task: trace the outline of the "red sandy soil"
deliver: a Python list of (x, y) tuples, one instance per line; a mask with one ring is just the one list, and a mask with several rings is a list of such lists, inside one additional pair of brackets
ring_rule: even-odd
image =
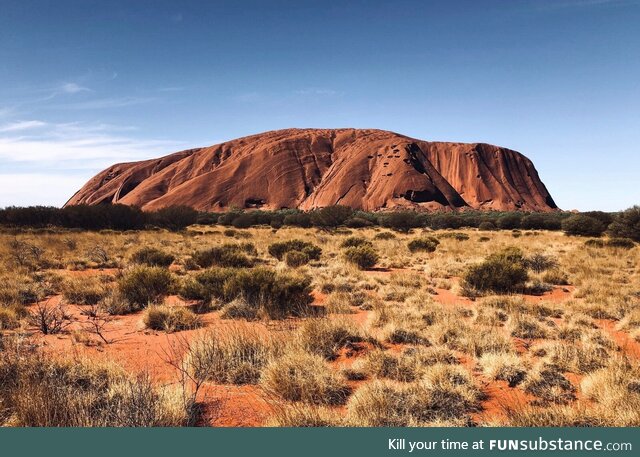
[(202, 211), (218, 211), (234, 207), (272, 209), (291, 208), (310, 209), (339, 204), (366, 210), (407, 207), (424, 210), (461, 209), (548, 211), (555, 210), (556, 206), (530, 160), (518, 152), (489, 144), (430, 142), (410, 138), (393, 132), (369, 129), (287, 129), (253, 135), (209, 147), (186, 150), (157, 159), (113, 165), (92, 178), (68, 201), (67, 205), (113, 203), (132, 205), (151, 210), (173, 205), (186, 205)]
[[(97, 335), (88, 334), (97, 344), (88, 345), (74, 341), (73, 334), (40, 336), (39, 340), (47, 350), (54, 354), (73, 355), (95, 359), (115, 361), (133, 373), (144, 373), (160, 384), (171, 384), (177, 381), (177, 371), (166, 361), (172, 358), (179, 359), (184, 355), (185, 345), (200, 333), (211, 328), (223, 330), (225, 326), (238, 324), (233, 321), (220, 320), (216, 311), (202, 315), (205, 328), (169, 334), (145, 329), (142, 322), (142, 313), (118, 316), (106, 325), (105, 336), (110, 344), (99, 343)], [(268, 396), (257, 386), (227, 386), (208, 384), (202, 389), (200, 399), (204, 406), (204, 425), (221, 426), (262, 426), (272, 410)], [(474, 374), (486, 394), (481, 411), (472, 417), (479, 423), (494, 423), (503, 419), (505, 405), (515, 407), (529, 403), (533, 398), (518, 388), (510, 388), (506, 382), (488, 380), (482, 376), (471, 357), (459, 353), (460, 362)], [(640, 344), (623, 332), (615, 330), (615, 321), (598, 320), (597, 324), (611, 336), (627, 355), (640, 358)], [(373, 347), (364, 343), (342, 350), (332, 365), (337, 369), (349, 367)], [(449, 289), (436, 289), (435, 300), (445, 306), (475, 307), (475, 302), (456, 295)], [(573, 287), (558, 287), (542, 296), (525, 296), (526, 300), (533, 302), (540, 301), (562, 303), (572, 297)], [(279, 323), (267, 323), (259, 322), (246, 324), (265, 331), (282, 330), (297, 325), (296, 319)], [(335, 315), (335, 319), (347, 319), (364, 326), (371, 312), (354, 308), (353, 314)], [(81, 314), (82, 307), (69, 305), (66, 309), (76, 321), (70, 330), (85, 329), (86, 317)], [(87, 270), (80, 272), (66, 272), (75, 276), (83, 276), (95, 274), (115, 274), (116, 270)], [(519, 352), (526, 353), (534, 341), (513, 338)], [(315, 305), (320, 307), (326, 299), (326, 294), (314, 290)], [(387, 350), (400, 354), (406, 345), (386, 345)], [(582, 377), (568, 373), (567, 377), (578, 389)], [(175, 297), (169, 297), (169, 302), (177, 305), (190, 306)], [(371, 275), (390, 275), (393, 271), (370, 271)], [(57, 304), (61, 297), (51, 297), (46, 302), (51, 305)], [(353, 388), (366, 381), (350, 382)]]

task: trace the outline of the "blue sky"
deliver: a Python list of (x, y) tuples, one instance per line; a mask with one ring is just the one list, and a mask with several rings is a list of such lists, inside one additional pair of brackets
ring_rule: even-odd
[(62, 204), (93, 174), (114, 162), (137, 160), (273, 129), (293, 127), (351, 127), (388, 129), (425, 140), (485, 142), (516, 149), (532, 159), (560, 208), (616, 210), (640, 203), (640, 0), (334, 1), (67, 1), (0, 0), (0, 205)]

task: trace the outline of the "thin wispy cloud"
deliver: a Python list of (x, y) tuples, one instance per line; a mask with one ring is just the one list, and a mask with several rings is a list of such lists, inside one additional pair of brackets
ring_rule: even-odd
[(14, 122), (0, 126), (0, 132), (14, 132), (27, 130), (34, 129), (46, 126), (48, 124), (42, 121), (34, 120), (27, 121), (20, 121)]
[(332, 89), (322, 88), (307, 88), (294, 91), (294, 95), (311, 95), (326, 96), (330, 96), (341, 95), (341, 92)]
[(75, 102), (56, 105), (55, 108), (67, 109), (88, 110), (119, 108), (150, 103), (158, 100), (154, 97), (119, 97), (117, 98), (104, 98), (88, 100), (79, 102)]
[(60, 88), (60, 91), (65, 92), (63, 93), (73, 94), (81, 92), (91, 92), (92, 90), (86, 87), (80, 85), (76, 83), (70, 82), (71, 83), (67, 83), (63, 84)]
[(168, 87), (163, 87), (158, 89), (159, 92), (177, 92), (184, 91), (185, 89), (185, 87), (179, 86), (170, 86)]
[(0, 137), (0, 164), (26, 164), (33, 167), (44, 167), (97, 170), (118, 161), (130, 161), (153, 157), (176, 150), (183, 146), (182, 142), (151, 139), (139, 139), (126, 134), (129, 128), (102, 124), (67, 123), (65, 124), (46, 124), (41, 127), (41, 131), (32, 134), (25, 130), (5, 130)]

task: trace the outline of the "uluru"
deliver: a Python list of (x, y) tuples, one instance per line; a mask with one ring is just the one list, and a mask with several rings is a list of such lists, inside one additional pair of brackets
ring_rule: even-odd
[(291, 129), (272, 131), (236, 139), (208, 147), (185, 150), (155, 159), (113, 165), (90, 179), (65, 205), (125, 204), (138, 206), (144, 210), (154, 210), (173, 205), (186, 205), (201, 211), (223, 211), (235, 208), (259, 208), (273, 210), (288, 208), (307, 210), (334, 205), (344, 205), (363, 210), (410, 209), (430, 211), (467, 209), (509, 211), (553, 211), (557, 207), (531, 161), (519, 152), (490, 144), (426, 141), (383, 130), (346, 128), (342, 129)]

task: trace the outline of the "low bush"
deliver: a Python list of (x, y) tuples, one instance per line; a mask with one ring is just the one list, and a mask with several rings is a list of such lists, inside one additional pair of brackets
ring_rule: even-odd
[(350, 389), (343, 378), (334, 372), (324, 359), (320, 356), (299, 351), (292, 351), (271, 361), (264, 369), (261, 376), (261, 384), (266, 391), (274, 394), (287, 401), (301, 402), (318, 405), (337, 405), (344, 404), (349, 395)]
[(369, 240), (363, 237), (351, 236), (343, 240), (340, 246), (341, 248), (358, 247), (360, 246), (373, 247), (373, 243)]
[(19, 327), (20, 323), (20, 316), (13, 307), (0, 306), (0, 331), (5, 330), (11, 330)]
[(65, 300), (70, 303), (78, 305), (96, 305), (108, 294), (107, 287), (104, 281), (96, 277), (88, 277), (86, 278), (78, 278), (68, 279), (63, 282), (62, 293)]
[(481, 356), (479, 360), (479, 364), (482, 368), (484, 374), (489, 378), (495, 380), (502, 380), (508, 382), (510, 387), (514, 387), (523, 381), (527, 372), (527, 368), (523, 362), (516, 354), (506, 353), (488, 353)]
[(214, 266), (222, 267), (247, 268), (254, 266), (254, 260), (248, 257), (247, 254), (254, 254), (257, 252), (253, 243), (245, 243), (237, 244), (227, 243), (222, 245), (205, 250), (199, 251), (193, 254), (192, 258), (197, 265), (203, 268), (208, 268)]
[(482, 231), (493, 231), (497, 229), (496, 225), (492, 222), (488, 221), (483, 221), (478, 227), (479, 230)]
[(426, 252), (435, 252), (440, 242), (437, 238), (433, 237), (426, 237), (415, 239), (410, 241), (407, 246), (410, 252), (412, 253), (421, 251)]
[(227, 327), (223, 330), (209, 331), (199, 337), (191, 344), (186, 361), (187, 369), (193, 378), (203, 381), (207, 380), (222, 384), (255, 384), (259, 381), (262, 370), (275, 357), (281, 353), (282, 343), (269, 335), (246, 326)]
[(219, 268), (212, 268), (198, 274), (184, 284), (181, 293), (185, 298), (206, 300), (217, 299), (227, 303), (240, 298), (257, 309), (267, 317), (278, 318), (290, 315), (302, 315), (313, 300), (311, 293), (311, 279), (307, 276), (284, 272), (264, 267), (249, 269)]
[(310, 261), (308, 254), (303, 252), (295, 251), (290, 251), (286, 253), (284, 258), (286, 265), (292, 268), (297, 268), (301, 266), (305, 265)]
[(597, 239), (590, 239), (586, 241), (585, 242), (585, 246), (593, 248), (603, 248), (607, 245), (606, 244), (605, 240)]
[(379, 256), (373, 248), (366, 246), (359, 246), (357, 247), (350, 247), (345, 249), (344, 256), (345, 260), (350, 263), (355, 265), (362, 270), (373, 268), (379, 260)]
[(528, 278), (528, 274), (521, 251), (514, 249), (510, 249), (502, 252), (490, 255), (485, 261), (477, 265), (471, 266), (466, 272), (463, 279), (464, 285), (481, 292), (507, 293), (521, 291)]
[(160, 267), (153, 267), (141, 266), (124, 273), (118, 282), (118, 288), (119, 292), (124, 299), (136, 307), (141, 308), (148, 306), (150, 304), (156, 304), (162, 302), (165, 297), (170, 293), (174, 285), (172, 275), (167, 269)]
[(524, 263), (526, 267), (537, 273), (541, 273), (541, 272), (555, 268), (558, 266), (558, 261), (554, 257), (540, 253), (535, 253), (527, 257), (526, 256)]
[(138, 250), (132, 255), (131, 259), (135, 264), (150, 266), (167, 267), (171, 265), (175, 258), (172, 254), (166, 253), (156, 248), (150, 247), (146, 247)]
[(558, 269), (553, 269), (543, 273), (542, 280), (546, 283), (554, 285), (569, 285), (569, 278), (567, 274)]
[(562, 229), (567, 235), (593, 237), (599, 237), (604, 233), (607, 227), (603, 222), (593, 217), (578, 214), (569, 217), (562, 222)]
[(437, 364), (425, 370), (424, 376), (421, 381), (402, 386), (389, 381), (376, 381), (366, 384), (355, 392), (347, 404), (349, 425), (357, 426), (380, 427), (393, 426), (397, 427), (439, 425), (469, 425), (471, 413), (479, 410), (482, 393), (474, 384), (468, 372), (459, 366)]
[(457, 241), (465, 241), (469, 239), (470, 237), (466, 233), (458, 232), (446, 232), (439, 235), (439, 238), (444, 239), (453, 239)]
[(618, 214), (608, 228), (609, 233), (612, 237), (623, 238), (627, 238), (640, 243), (640, 206), (635, 206)]
[(533, 370), (529, 371), (522, 385), (523, 390), (528, 393), (537, 396), (541, 404), (552, 403), (565, 404), (576, 399), (576, 389), (570, 381), (555, 367), (541, 361)]
[(120, 368), (112, 364), (73, 360), (61, 360), (36, 352), (15, 349), (4, 353), (0, 360), (0, 404), (3, 410), (0, 418), (9, 417), (13, 426), (41, 427), (113, 427), (182, 426), (194, 425), (197, 416), (192, 399), (182, 395), (179, 389), (165, 388), (156, 388), (146, 376), (131, 377)]
[(241, 299), (236, 299), (222, 307), (220, 314), (220, 319), (239, 319), (248, 321), (252, 321), (258, 319), (259, 309), (252, 305)]
[(200, 324), (200, 318), (188, 308), (177, 306), (160, 305), (158, 306), (151, 306), (146, 309), (143, 316), (143, 320), (145, 327), (153, 330), (157, 330), (169, 332), (173, 332), (197, 328)]
[(626, 249), (632, 249), (635, 247), (635, 243), (631, 239), (625, 238), (612, 238), (607, 240), (606, 245), (608, 247)]
[(384, 231), (384, 232), (377, 233), (374, 237), (374, 239), (379, 240), (390, 240), (395, 239), (398, 237), (396, 235), (391, 232)]
[(273, 243), (268, 248), (268, 253), (279, 260), (283, 260), (286, 253), (290, 251), (296, 251), (306, 253), (310, 260), (319, 260), (322, 252), (322, 249), (312, 243), (297, 239), (293, 239), (291, 240)]
[(296, 334), (295, 341), (303, 350), (313, 354), (319, 355), (330, 360), (337, 357), (338, 351), (343, 348), (352, 346), (356, 343), (362, 342), (364, 337), (355, 325), (345, 323), (326, 318), (307, 320), (298, 330)]

